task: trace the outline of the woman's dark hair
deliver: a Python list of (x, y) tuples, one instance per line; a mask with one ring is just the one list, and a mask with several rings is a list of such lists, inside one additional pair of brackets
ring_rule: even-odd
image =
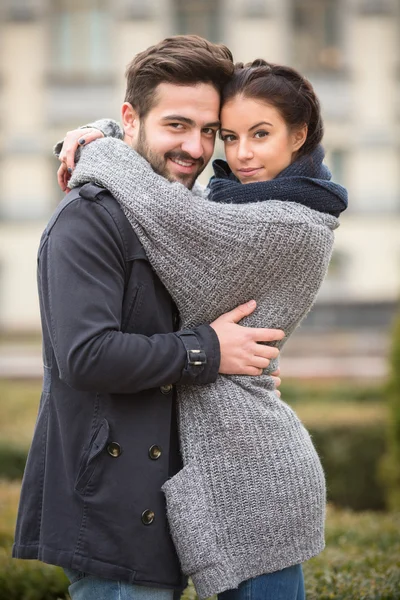
[(222, 100), (223, 104), (239, 95), (263, 101), (273, 106), (279, 111), (289, 128), (293, 130), (306, 124), (308, 128), (307, 139), (298, 152), (298, 156), (311, 153), (321, 141), (323, 136), (323, 126), (319, 101), (310, 82), (293, 69), (289, 67), (269, 63), (261, 59), (257, 59), (250, 64), (236, 63), (233, 78), (227, 83), (222, 92)]

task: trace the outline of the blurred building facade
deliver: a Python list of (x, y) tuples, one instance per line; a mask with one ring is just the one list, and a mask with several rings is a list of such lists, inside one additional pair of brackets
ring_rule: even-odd
[(321, 292), (314, 320), (339, 325), (384, 323), (400, 295), (400, 0), (215, 0), (8, 0), (1, 0), (0, 16), (0, 330), (34, 330), (39, 328), (35, 265), (38, 241), (50, 214), (62, 196), (56, 185), (57, 162), (52, 155), (52, 146), (68, 129), (103, 116), (119, 119), (119, 108), (124, 98), (124, 68), (135, 54), (168, 35), (180, 33), (197, 33), (211, 40), (224, 42), (231, 48), (235, 59), (246, 62), (258, 57), (296, 67), (311, 80), (321, 100), (326, 132), (324, 143), (328, 162), (336, 180), (349, 188), (350, 206), (336, 235), (336, 248), (328, 276)]

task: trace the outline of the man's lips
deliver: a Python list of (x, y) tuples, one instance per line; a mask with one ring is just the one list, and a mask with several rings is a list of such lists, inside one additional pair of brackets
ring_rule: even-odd
[(181, 159), (176, 157), (168, 157), (171, 162), (177, 167), (180, 172), (189, 173), (193, 172), (193, 171), (197, 170), (198, 166), (198, 161), (193, 161), (185, 159)]

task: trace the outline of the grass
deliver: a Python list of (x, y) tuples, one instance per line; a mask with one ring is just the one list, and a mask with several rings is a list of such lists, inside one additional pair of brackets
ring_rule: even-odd
[(371, 512), (355, 513), (351, 511), (341, 510), (330, 507), (327, 514), (326, 549), (322, 553), (305, 564), (304, 569), (307, 588), (307, 600), (391, 600), (400, 598), (400, 513), (379, 513)]

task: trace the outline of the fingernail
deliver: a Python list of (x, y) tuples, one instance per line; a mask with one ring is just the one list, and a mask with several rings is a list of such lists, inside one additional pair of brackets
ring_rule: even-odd
[(71, 174), (72, 174), (72, 168), (68, 168), (68, 173)]
[(81, 138), (83, 139), (80, 139), (78, 143), (81, 145), (84, 145), (85, 143), (85, 139)]
[(249, 308), (251, 308), (255, 307), (256, 303), (255, 300), (252, 300), (247, 303), (247, 304)]

